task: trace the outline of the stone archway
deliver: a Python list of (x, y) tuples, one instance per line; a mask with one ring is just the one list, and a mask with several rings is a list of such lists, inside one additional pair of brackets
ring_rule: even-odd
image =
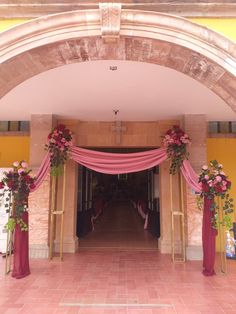
[[(58, 14), (41, 18), (21, 25), (0, 34), (0, 98), (20, 83), (42, 72), (71, 63), (101, 60), (124, 60), (144, 62), (161, 65), (183, 73), (200, 82), (219, 96), (236, 112), (236, 45), (223, 37), (203, 27), (194, 24), (184, 19), (163, 14), (121, 9), (119, 5), (108, 5), (103, 6), (98, 10), (77, 11)], [(46, 245), (47, 241), (47, 220), (44, 229), (39, 231), (38, 238), (43, 235)], [(49, 179), (44, 186), (44, 191), (49, 190)], [(48, 199), (43, 206), (47, 210), (50, 203)], [(37, 200), (42, 198), (43, 190), (36, 196)]]
[(174, 69), (196, 79), (219, 96), (236, 112), (236, 44), (214, 32), (181, 18), (158, 13), (129, 10), (122, 10), (119, 4), (103, 4), (99, 10), (76, 11), (57, 14), (40, 18), (18, 26), (0, 34), (0, 97), (25, 80), (44, 71), (67, 64), (92, 60), (125, 60), (145, 62), (157, 64)]

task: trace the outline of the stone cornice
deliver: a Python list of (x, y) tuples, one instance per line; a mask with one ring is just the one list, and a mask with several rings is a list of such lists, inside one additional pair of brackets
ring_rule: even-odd
[[(135, 10), (137, 9), (145, 11), (152, 11), (176, 15), (186, 17), (236, 17), (236, 2), (228, 0), (214, 1), (184, 1), (186, 0), (178, 1), (173, 1), (167, 0), (165, 1), (150, 1), (150, 3), (144, 1), (141, 3), (126, 3), (122, 1), (122, 8), (125, 9)], [(68, 11), (94, 9), (98, 9), (99, 5), (96, 1), (92, 2), (82, 1), (65, 1), (61, 0), (57, 1), (51, 1), (47, 3), (42, 3), (33, 0), (31, 1), (17, 1), (17, 4), (12, 1), (0, 1), (0, 18), (35, 18), (47, 15)]]
[[(183, 18), (155, 12), (150, 12), (135, 10), (127, 10), (123, 9), (121, 13), (121, 18), (120, 35), (127, 36), (143, 35), (145, 37), (155, 38), (166, 41), (173, 41), (174, 38), (175, 43), (202, 54), (218, 64), (235, 76), (236, 74), (236, 53), (235, 44), (223, 36), (210, 30), (205, 27), (197, 25)], [(94, 10), (80, 11), (66, 12), (44, 17), (25, 23), (0, 34), (0, 63), (4, 62), (21, 53), (33, 48), (71, 38), (77, 38), (87, 36), (102, 36), (100, 10)]]

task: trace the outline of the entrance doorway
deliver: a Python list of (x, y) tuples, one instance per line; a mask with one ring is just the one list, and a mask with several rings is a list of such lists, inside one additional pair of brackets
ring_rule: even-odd
[[(160, 236), (160, 221), (159, 198), (159, 168), (157, 167), (143, 171), (128, 174), (110, 175), (95, 172), (80, 165), (79, 172), (79, 182), (77, 216), (77, 235), (80, 240), (80, 247), (129, 248), (157, 249), (158, 243), (158, 239)], [(105, 151), (121, 153), (143, 151), (143, 149), (106, 149)]]

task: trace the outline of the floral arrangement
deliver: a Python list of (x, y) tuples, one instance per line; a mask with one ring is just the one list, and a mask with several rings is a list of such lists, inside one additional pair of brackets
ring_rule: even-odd
[[(7, 229), (12, 230), (14, 229), (16, 224), (20, 225), (22, 231), (28, 231), (28, 226), (24, 222), (22, 218), (22, 214), (27, 210), (28, 206), (28, 198), (30, 191), (35, 188), (35, 183), (36, 177), (32, 177), (30, 174), (31, 170), (28, 168), (28, 164), (24, 161), (19, 162), (15, 161), (13, 164), (13, 169), (7, 172), (4, 172), (4, 176), (0, 184), (0, 189), (3, 189), (3, 193), (1, 193), (1, 196), (8, 192), (6, 200), (7, 202), (5, 205), (6, 211), (11, 213), (11, 215), (6, 226)], [(9, 210), (13, 203), (9, 202), (12, 194), (14, 201), (14, 205), (12, 211)]]
[(191, 142), (189, 137), (179, 126), (175, 125), (172, 128), (167, 131), (165, 135), (163, 140), (163, 144), (167, 149), (167, 155), (171, 162), (170, 170), (170, 174), (174, 175), (180, 168), (184, 159), (187, 159), (189, 155), (186, 148), (187, 144), (188, 144), (192, 143)]
[(217, 229), (220, 223), (228, 228), (226, 229), (230, 229), (232, 224), (230, 215), (233, 211), (234, 208), (233, 201), (228, 192), (231, 187), (231, 183), (223, 170), (223, 166), (215, 160), (210, 162), (210, 168), (206, 165), (203, 166), (199, 177), (199, 181), (202, 191), (200, 195), (202, 198), (206, 197), (213, 200), (215, 196), (219, 196), (224, 202), (222, 210), (223, 210), (223, 220), (220, 221), (220, 218), (218, 214), (219, 207), (215, 201), (212, 202), (211, 210), (214, 211), (214, 217), (212, 221), (212, 226)]
[(51, 174), (55, 176), (59, 176), (62, 172), (62, 166), (67, 160), (69, 156), (69, 151), (72, 144), (72, 133), (65, 125), (61, 124), (57, 126), (56, 126), (48, 136), (48, 142), (45, 146), (45, 150), (49, 151), (50, 155)]

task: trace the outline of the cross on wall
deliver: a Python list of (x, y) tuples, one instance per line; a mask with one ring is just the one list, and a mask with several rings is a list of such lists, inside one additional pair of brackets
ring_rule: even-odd
[(126, 129), (126, 126), (122, 126), (122, 122), (120, 121), (115, 121), (114, 126), (111, 127), (113, 128), (111, 128), (114, 133), (115, 131), (116, 140), (116, 144), (120, 144), (121, 143), (121, 139), (122, 133), (126, 131), (127, 127)]

